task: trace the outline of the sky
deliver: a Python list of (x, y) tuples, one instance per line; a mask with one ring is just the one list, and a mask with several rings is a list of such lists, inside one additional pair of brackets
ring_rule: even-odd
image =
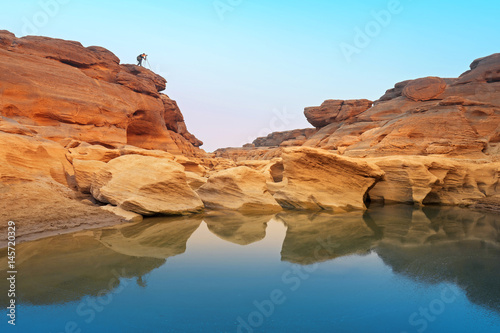
[(84, 46), (101, 45), (116, 54), (123, 63), (135, 63), (138, 54), (147, 52), (152, 70), (165, 77), (168, 82), (165, 93), (178, 102), (190, 132), (205, 142), (204, 149), (209, 152), (222, 147), (240, 146), (272, 132), (310, 127), (303, 114), (304, 107), (320, 105), (325, 99), (377, 99), (398, 82), (428, 76), (457, 77), (466, 70), (474, 59), (500, 52), (500, 2), (496, 0), (465, 1), (405, 0), (342, 1), (326, 0), (165, 0), (161, 1), (145, 0), (98, 1), (94, 0), (21, 0), (3, 2), (0, 14), (0, 29), (6, 29), (21, 37), (25, 35), (38, 35), (80, 41)]

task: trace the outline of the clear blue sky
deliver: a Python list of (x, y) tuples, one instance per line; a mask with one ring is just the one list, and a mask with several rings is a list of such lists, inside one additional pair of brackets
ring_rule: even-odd
[[(291, 1), (275, 0), (165, 0), (161, 1), (135, 0), (107, 1), (85, 0), (23, 0), (3, 2), (0, 14), (0, 29), (7, 29), (19, 36), (34, 34), (80, 41), (84, 46), (98, 45), (110, 49), (125, 63), (133, 63), (138, 53), (147, 52), (152, 68), (168, 80), (166, 93), (177, 101), (186, 118), (188, 129), (206, 143), (204, 149), (211, 151), (219, 147), (238, 146), (270, 131), (310, 127), (303, 115), (303, 108), (320, 104), (326, 99), (378, 98), (398, 81), (427, 76), (456, 77), (466, 70), (474, 59), (500, 51), (500, 4), (498, 0), (463, 1), (407, 0), (340, 1), (326, 0)], [(374, 13), (392, 10), (390, 16), (382, 15), (377, 23)], [(368, 38), (359, 37), (359, 30), (369, 32)]]

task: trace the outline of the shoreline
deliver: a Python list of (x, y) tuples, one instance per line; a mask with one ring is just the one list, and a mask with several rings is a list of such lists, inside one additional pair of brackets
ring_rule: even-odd
[[(57, 229), (29, 232), (25, 233), (20, 236), (16, 236), (16, 245), (23, 243), (29, 242), (52, 237), (60, 235), (92, 230), (129, 224), (133, 224), (135, 222), (128, 222), (117, 216), (107, 216), (100, 217), (101, 221), (97, 223), (89, 221), (89, 217), (77, 218), (71, 219), (68, 223)], [(451, 205), (427, 205), (437, 207), (452, 207), (463, 208), (484, 213), (496, 213), (500, 212), (500, 197), (487, 198), (469, 206)], [(239, 213), (245, 215), (267, 215), (278, 214), (275, 212), (243, 212), (235, 210), (205, 210), (204, 212), (196, 214), (184, 215), (160, 215), (144, 217), (145, 219), (158, 217), (175, 219), (180, 217), (193, 216), (204, 216), (212, 214), (225, 213)], [(330, 211), (298, 210), (284, 209), (285, 212), (295, 212), (299, 213), (308, 212), (315, 213), (322, 212), (331, 213), (332, 215), (343, 214)], [(8, 242), (5, 237), (0, 240), (0, 251), (6, 249)], [(375, 202), (371, 204), (386, 206), (397, 205), (404, 205), (404, 203), (389, 203), (387, 204)], [(7, 234), (7, 228), (2, 228), (2, 233)], [(408, 205), (422, 208), (426, 206)]]

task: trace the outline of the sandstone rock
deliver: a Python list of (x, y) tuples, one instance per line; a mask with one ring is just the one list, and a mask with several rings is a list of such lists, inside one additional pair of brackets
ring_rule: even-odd
[(400, 202), (420, 204), (465, 205), (469, 205), (484, 198), (498, 195), (498, 187), (500, 176), (500, 162), (495, 162), (471, 163), (471, 162), (438, 157), (411, 156), (413, 157), (395, 157), (371, 158), (367, 160), (377, 165), (385, 172), (384, 180), (377, 183), (369, 192), (370, 199), (392, 202)]
[(285, 208), (296, 209), (326, 210), (343, 211), (353, 209), (365, 209), (364, 200), (368, 191), (377, 181), (381, 179), (384, 173), (378, 166), (361, 160), (345, 158), (322, 150), (321, 149), (301, 148), (289, 148), (283, 153), (284, 176), (288, 182), (287, 186), (274, 195), (275, 199)]
[(433, 186), (439, 179), (430, 172), (426, 166), (420, 161), (409, 158), (400, 158), (388, 157), (380, 160), (372, 159), (370, 160), (382, 169), (385, 173), (384, 179), (376, 184), (369, 192), (370, 199), (378, 201), (422, 204), (423, 201), (431, 191)]
[(185, 172), (188, 185), (195, 191), (196, 191), (202, 186), (206, 184), (208, 180), (208, 178), (200, 176), (199, 174), (192, 172)]
[(106, 206), (99, 207), (104, 210), (112, 213), (118, 216), (124, 220), (126, 222), (136, 223), (144, 221), (142, 215), (127, 211), (115, 206), (109, 205)]
[(282, 153), (283, 149), (281, 148), (257, 147), (259, 148), (223, 148), (215, 150), (215, 155), (217, 158), (228, 159), (238, 162), (249, 160), (269, 160), (280, 157)]
[(2, 183), (6, 184), (23, 181), (32, 181), (44, 178), (51, 179), (66, 186), (71, 185), (68, 181), (68, 176), (73, 176), (73, 169), (66, 159), (65, 155), (66, 151), (62, 146), (55, 142), (39, 138), (0, 132), (0, 179)]
[(163, 214), (168, 215), (180, 215), (199, 212), (203, 210), (203, 203), (187, 183), (183, 166), (168, 159), (134, 155), (126, 155), (112, 160), (96, 174), (91, 187), (91, 193), (97, 200), (117, 206), (125, 210), (134, 212), (143, 215)]
[(402, 96), (403, 89), (407, 86), (406, 85), (412, 80), (404, 80), (406, 81), (399, 82), (395, 84), (394, 88), (388, 89), (384, 95), (378, 100), (374, 103), (376, 104), (382, 101), (386, 101)]
[(23, 132), (30, 131), (50, 140), (61, 142), (76, 140), (112, 148), (129, 144), (148, 149), (157, 149), (179, 154), (199, 155), (205, 153), (191, 144), (202, 145), (199, 141), (186, 130), (185, 125), (176, 132), (168, 129), (165, 124), (165, 119), (171, 111), (166, 109), (164, 102), (168, 102), (168, 96), (158, 93), (165, 88), (165, 79), (147, 69), (132, 65), (119, 65), (119, 59), (108, 50), (95, 46), (86, 48), (77, 42), (33, 36), (18, 38), (3, 31), (0, 35), (0, 89), (2, 96), (0, 103), (0, 116), (11, 119), (24, 126)]
[(207, 169), (200, 163), (204, 163), (202, 161), (192, 158), (188, 158), (184, 156), (175, 156), (174, 160), (175, 162), (180, 164), (184, 167), (186, 172), (191, 172), (203, 177), (207, 174)]
[(17, 134), (29, 136), (34, 136), (38, 133), (35, 130), (27, 128), (27, 127), (20, 124), (16, 121), (8, 118), (2, 117), (0, 115), (0, 132), (8, 133), (13, 134)]
[(281, 207), (267, 190), (266, 179), (263, 174), (247, 167), (242, 166), (233, 168), (217, 172), (209, 177), (207, 184), (199, 188), (197, 192), (203, 201), (206, 207), (212, 209), (227, 209), (243, 211), (262, 211), (271, 212), (280, 211)]
[(187, 140), (195, 147), (199, 147), (203, 145), (203, 142), (197, 139), (195, 136), (188, 132), (187, 127), (185, 123), (184, 118), (177, 104), (177, 102), (171, 99), (166, 95), (162, 94), (161, 96), (165, 111), (164, 116), (164, 120), (166, 125), (168, 129), (183, 136)]
[(72, 161), (75, 173), (75, 178), (77, 185), (79, 191), (83, 193), (90, 193), (91, 185), (95, 174), (102, 168), (107, 164), (103, 162), (98, 160), (84, 160), (76, 159)]
[(470, 70), (462, 74), (459, 78), (456, 83), (458, 85), (474, 82), (482, 82), (491, 83), (500, 81), (500, 52), (492, 55), (474, 60), (470, 66)]
[[(398, 83), (383, 96), (370, 108), (347, 121), (315, 123), (315, 126), (324, 126), (302, 145), (308, 147), (317, 147), (329, 150), (337, 150), (346, 156), (356, 157), (402, 155), (433, 155), (437, 154), (450, 157), (475, 158), (485, 158), (489, 156), (497, 156), (500, 152), (500, 81), (496, 79), (497, 71), (500, 65), (500, 56), (496, 54), (475, 61), (471, 66), (471, 70), (465, 73), (458, 79), (443, 79), (431, 77)], [(324, 107), (314, 108), (305, 113), (313, 114), (315, 120), (337, 119), (335, 115), (339, 102), (325, 101)]]
[(18, 181), (10, 184), (0, 183), (0, 232), (7, 232), (7, 221), (16, 221), (16, 242), (26, 241), (37, 238), (46, 237), (62, 233), (67, 233), (87, 228), (94, 228), (121, 223), (121, 219), (115, 215), (102, 210), (98, 207), (81, 202), (76, 193), (64, 185), (56, 182), (48, 177), (39, 177), (34, 181)]
[(276, 147), (281, 145), (285, 142), (296, 141), (301, 141), (306, 140), (314, 134), (317, 130), (313, 128), (302, 129), (289, 131), (279, 132), (274, 132), (270, 134), (266, 137), (260, 137), (253, 141), (253, 147)]
[(365, 99), (360, 100), (327, 100), (319, 107), (310, 107), (305, 109), (304, 113), (309, 123), (310, 123), (317, 128), (322, 128), (332, 123), (344, 121), (350, 119), (367, 110), (372, 106), (373, 102)]
[(405, 86), (402, 92), (404, 96), (412, 100), (417, 101), (426, 101), (434, 99), (440, 95), (445, 91), (446, 87), (446, 82), (442, 79), (438, 77), (427, 77), (411, 81)]
[(66, 154), (67, 160), (73, 163), (77, 160), (98, 161), (106, 163), (115, 158), (121, 156), (121, 152), (117, 149), (109, 149), (100, 145), (90, 145), (85, 143), (78, 146), (74, 148), (70, 148)]

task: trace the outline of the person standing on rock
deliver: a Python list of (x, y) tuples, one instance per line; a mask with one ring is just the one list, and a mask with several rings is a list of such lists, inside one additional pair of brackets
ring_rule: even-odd
[(137, 58), (138, 64), (136, 65), (141, 66), (142, 66), (142, 62), (143, 60), (147, 60), (147, 54), (143, 53), (144, 54), (140, 54)]

